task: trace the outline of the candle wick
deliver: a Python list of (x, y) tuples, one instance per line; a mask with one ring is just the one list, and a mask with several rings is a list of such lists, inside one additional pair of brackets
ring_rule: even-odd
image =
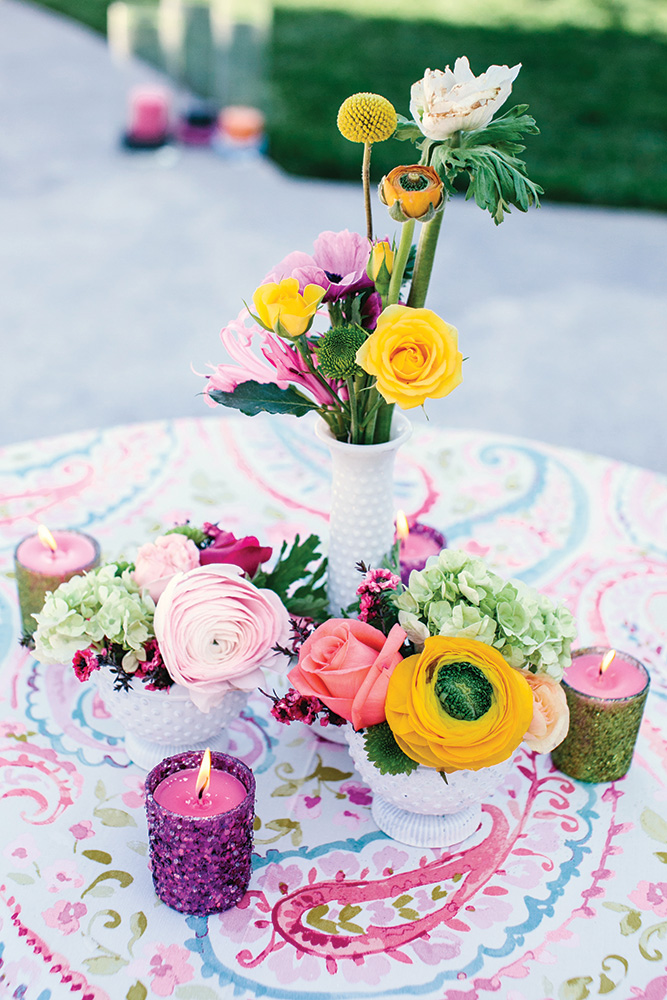
[(201, 803), (201, 799), (202, 800), (204, 792), (204, 786), (202, 786), (198, 793), (198, 798)]

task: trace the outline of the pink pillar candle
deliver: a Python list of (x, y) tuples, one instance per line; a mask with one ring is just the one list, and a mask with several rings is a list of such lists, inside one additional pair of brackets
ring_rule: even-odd
[(125, 136), (126, 145), (139, 148), (156, 148), (162, 145), (167, 141), (169, 134), (170, 100), (168, 91), (163, 88), (142, 86), (134, 89), (130, 96), (129, 126)]
[(187, 914), (202, 915), (225, 911), (238, 903), (246, 891), (250, 880), (253, 839), (255, 783), (253, 773), (242, 761), (223, 753), (211, 752), (211, 783), (199, 801), (195, 786), (203, 755), (201, 751), (188, 751), (165, 759), (148, 774), (146, 780), (146, 809), (148, 828), (150, 864), (155, 891), (160, 899), (174, 909)]
[(400, 540), (399, 559), (401, 570), (401, 578), (404, 585), (408, 585), (411, 572), (423, 570), (430, 556), (438, 555), (441, 550), (447, 546), (445, 536), (436, 529), (420, 522), (415, 522), (409, 525), (409, 533), (407, 537)]
[(46, 593), (54, 591), (61, 584), (75, 575), (86, 572), (99, 565), (100, 549), (96, 540), (87, 534), (72, 529), (52, 532), (56, 547), (54, 551), (36, 534), (27, 537), (20, 542), (15, 551), (15, 568), (20, 608), (24, 635), (30, 637), (37, 626), (33, 616), (42, 609)]
[(611, 781), (623, 776), (630, 766), (649, 688), (650, 678), (645, 666), (627, 653), (617, 651), (606, 671), (601, 671), (603, 657), (610, 651), (602, 647), (588, 647), (573, 652), (572, 664), (565, 672), (563, 684), (570, 712), (570, 725), (567, 737), (552, 753), (552, 761), (557, 768), (572, 777), (589, 782)]

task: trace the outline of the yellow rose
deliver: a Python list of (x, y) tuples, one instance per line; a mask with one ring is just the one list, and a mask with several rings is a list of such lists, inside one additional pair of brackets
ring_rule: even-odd
[(388, 241), (380, 241), (373, 245), (367, 268), (367, 275), (373, 282), (377, 281), (384, 264), (386, 270), (387, 276), (391, 275), (393, 267), (394, 253)]
[(485, 643), (453, 637), (427, 637), (422, 653), (404, 659), (396, 666), (389, 683), (385, 707), (387, 721), (400, 748), (412, 759), (422, 764), (448, 772), (464, 769), (476, 770), (499, 763), (509, 758), (521, 742), (530, 725), (533, 714), (533, 694), (522, 673), (509, 666), (498, 651)]
[(304, 334), (309, 328), (326, 290), (317, 284), (310, 284), (305, 287), (303, 294), (299, 293), (299, 281), (295, 278), (285, 278), (278, 283), (270, 282), (260, 286), (254, 293), (253, 302), (259, 318), (266, 328), (271, 329), (283, 337), (294, 338)]
[(402, 305), (390, 305), (379, 317), (375, 331), (358, 350), (356, 360), (362, 369), (377, 378), (376, 388), (387, 402), (396, 403), (405, 410), (421, 405), (429, 398), (441, 398), (447, 395), (462, 382), (462, 355), (458, 349), (458, 330), (426, 308), (415, 309)]
[(398, 222), (410, 218), (428, 222), (443, 204), (443, 183), (434, 167), (418, 165), (396, 166), (382, 180), (379, 187), (380, 200), (391, 209), (396, 203), (397, 209), (390, 213)]

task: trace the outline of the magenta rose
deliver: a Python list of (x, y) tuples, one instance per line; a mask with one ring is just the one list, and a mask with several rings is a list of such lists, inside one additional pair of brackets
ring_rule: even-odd
[(288, 673), (289, 681), (300, 693), (317, 697), (334, 712), (351, 722), (356, 730), (385, 721), (385, 700), (390, 677), (395, 667), (403, 659), (400, 651), (407, 634), (398, 624), (394, 626), (387, 637), (379, 630), (366, 623), (353, 619), (331, 619), (317, 628), (301, 647), (298, 665)]
[(135, 564), (135, 569), (132, 575), (135, 582), (140, 588), (147, 590), (154, 602), (158, 601), (169, 579), (177, 572), (185, 572), (199, 565), (199, 550), (193, 541), (179, 532), (157, 537), (154, 543), (147, 543), (139, 548)]
[(257, 588), (245, 578), (240, 568), (232, 565), (198, 566), (185, 574), (177, 574), (168, 582), (157, 606), (154, 621), (154, 630), (166, 669), (175, 682), (186, 687), (194, 704), (206, 713), (219, 704), (230, 689), (250, 691), (263, 682), (262, 666), (280, 670), (282, 655), (273, 651), (276, 644), (286, 645), (289, 638), (289, 615), (274, 591)]
[(238, 566), (252, 579), (256, 573), (261, 563), (266, 562), (272, 556), (272, 547), (261, 547), (258, 540), (255, 536), (247, 536), (238, 540), (232, 533), (220, 529), (215, 525), (205, 524), (204, 529), (208, 535), (214, 537), (211, 545), (201, 550), (199, 557), (200, 565), (223, 564), (232, 564)]

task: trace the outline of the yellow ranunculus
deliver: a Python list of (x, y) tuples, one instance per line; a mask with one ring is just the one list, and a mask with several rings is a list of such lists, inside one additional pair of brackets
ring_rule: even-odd
[(369, 374), (377, 376), (376, 388), (387, 402), (396, 403), (405, 410), (421, 405), (429, 398), (443, 398), (462, 382), (462, 355), (458, 349), (458, 330), (426, 308), (415, 309), (402, 305), (390, 305), (379, 317), (375, 331), (357, 351), (357, 363)]
[(390, 680), (385, 707), (387, 721), (400, 748), (414, 761), (447, 772), (466, 769), (476, 770), (499, 763), (509, 758), (521, 742), (531, 723), (533, 712), (533, 697), (531, 689), (521, 672), (509, 666), (498, 651), (491, 646), (475, 640), (438, 636), (426, 638), (423, 652), (402, 660), (395, 669)]
[(382, 180), (379, 187), (379, 194), (382, 202), (390, 208), (397, 203), (398, 214), (391, 213), (399, 222), (409, 218), (426, 221), (430, 220), (438, 209), (443, 205), (443, 183), (438, 173), (433, 167), (420, 165), (396, 166)]
[(278, 283), (269, 282), (258, 287), (253, 296), (253, 301), (259, 318), (266, 328), (270, 329), (282, 336), (295, 338), (305, 333), (309, 328), (326, 290), (317, 284), (310, 284), (305, 287), (303, 294), (299, 293), (299, 281), (295, 278), (285, 278)]

